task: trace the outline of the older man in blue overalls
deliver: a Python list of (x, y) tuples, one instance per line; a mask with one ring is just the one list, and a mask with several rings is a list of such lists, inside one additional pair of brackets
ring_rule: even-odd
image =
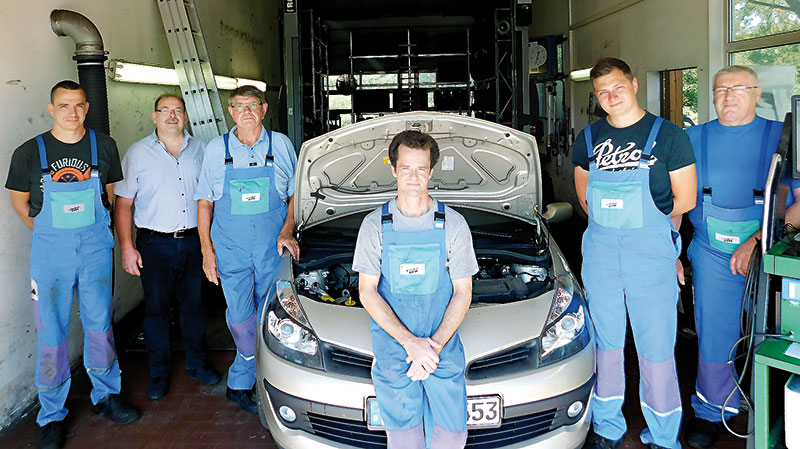
[(608, 117), (585, 128), (579, 136), (573, 149), (573, 157), (576, 191), (582, 206), (589, 216), (589, 225), (583, 237), (582, 252), (583, 256), (582, 275), (587, 296), (587, 303), (596, 328), (597, 342), (597, 383), (592, 402), (594, 432), (583, 447), (594, 449), (615, 449), (621, 446), (627, 429), (622, 412), (625, 384), (623, 355), (627, 319), (630, 319), (639, 360), (641, 408), (648, 426), (639, 437), (650, 448), (680, 448), (678, 437), (682, 413), (674, 356), (677, 321), (678, 282), (676, 278), (676, 261), (680, 251), (680, 241), (671, 217), (678, 217), (695, 206), (696, 177), (693, 157), (687, 136), (679, 127), (647, 112), (639, 106), (636, 97), (638, 82), (625, 62), (613, 57), (599, 60), (590, 73), (594, 92)]
[(439, 156), (438, 146), (433, 138), (418, 131), (399, 132), (388, 146), (393, 175), (397, 178), (397, 197), (366, 216), (359, 232), (352, 268), (359, 273), (359, 292), (362, 303), (372, 319), (372, 345), (376, 361), (372, 371), (373, 382), (390, 449), (444, 449), (462, 448), (466, 442), (467, 402), (464, 373), (465, 355), (457, 330), (464, 318), (472, 299), (472, 276), (478, 269), (469, 228), (462, 216), (429, 196), (427, 185)]
[(293, 236), (294, 220), (294, 179), (297, 160), (293, 145), (286, 135), (266, 130), (262, 125), (268, 106), (261, 91), (253, 86), (242, 86), (231, 92), (228, 110), (237, 125), (229, 132), (211, 141), (207, 146), (195, 196), (198, 201), (198, 225), (205, 275), (213, 284), (221, 281), (228, 308), (226, 314), (227, 322), (237, 348), (237, 354), (228, 372), (226, 396), (248, 412), (257, 414), (257, 404), (251, 396), (256, 377), (255, 358), (256, 318), (274, 278), (283, 249), (287, 248), (295, 258), (299, 258), (299, 246)]

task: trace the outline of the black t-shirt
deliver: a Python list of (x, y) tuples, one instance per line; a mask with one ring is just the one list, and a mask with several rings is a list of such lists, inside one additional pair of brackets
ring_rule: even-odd
[[(590, 125), (594, 147), (593, 155), (599, 170), (619, 171), (633, 170), (638, 166), (641, 155), (656, 116), (647, 112), (643, 118), (633, 125), (623, 128), (616, 128), (610, 125), (606, 119), (600, 120)], [(673, 208), (673, 198), (669, 172), (688, 166), (696, 162), (689, 138), (683, 130), (672, 122), (664, 121), (656, 138), (650, 160), (650, 189), (655, 205), (666, 215), (670, 214)], [(572, 161), (574, 166), (579, 166), (588, 171), (590, 159), (586, 149), (584, 131), (581, 131), (572, 147)]]
[[(91, 150), (89, 133), (87, 131), (81, 140), (73, 144), (64, 143), (56, 139), (49, 131), (43, 135), (52, 180), (56, 182), (77, 182), (89, 179), (91, 175)], [(24, 192), (30, 192), (30, 216), (36, 216), (41, 209), (43, 194), (43, 182), (38, 147), (34, 137), (21, 145), (13, 153), (5, 186), (9, 190)], [(110, 137), (100, 132), (96, 132), (100, 180), (103, 188), (103, 203), (110, 207), (104, 185), (122, 180), (123, 176), (119, 154), (115, 141)]]

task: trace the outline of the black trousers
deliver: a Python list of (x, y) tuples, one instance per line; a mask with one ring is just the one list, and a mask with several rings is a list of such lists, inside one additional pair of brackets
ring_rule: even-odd
[(205, 335), (206, 313), (201, 294), (203, 274), (202, 265), (202, 257), (199, 238), (196, 233), (179, 238), (154, 234), (141, 229), (137, 234), (136, 246), (141, 255), (143, 267), (140, 271), (144, 293), (145, 305), (144, 329), (146, 346), (149, 354), (150, 377), (169, 375), (170, 362), (170, 314), (173, 303), (177, 303), (186, 355), (186, 370), (201, 368), (205, 364), (206, 350)]

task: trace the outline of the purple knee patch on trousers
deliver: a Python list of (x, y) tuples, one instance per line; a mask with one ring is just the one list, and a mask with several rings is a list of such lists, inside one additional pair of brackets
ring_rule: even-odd
[(255, 339), (256, 315), (254, 314), (244, 321), (239, 323), (228, 322), (228, 326), (237, 347), (238, 352), (243, 356), (248, 358), (254, 356), (255, 348)]
[(386, 430), (387, 437), (390, 449), (425, 449), (426, 447), (422, 422), (418, 425), (409, 429), (397, 430)]
[(65, 381), (70, 375), (70, 369), (68, 357), (68, 342), (65, 338), (60, 345), (54, 346), (50, 346), (40, 345), (39, 350), (37, 386), (47, 388), (56, 387)]
[(40, 311), (40, 305), (38, 300), (33, 300), (33, 304), (34, 322), (37, 331), (41, 332), (42, 328), (42, 325)]
[(106, 370), (111, 367), (116, 359), (116, 354), (115, 343), (113, 333), (111, 327), (107, 331), (103, 332), (88, 331), (89, 355), (90, 359), (86, 365), (90, 368)]
[(447, 430), (435, 425), (434, 428), (431, 445), (432, 449), (462, 448), (465, 446), (467, 435), (467, 431), (453, 431)]
[(723, 404), (731, 392), (735, 387), (729, 366), (725, 363), (713, 363), (705, 361), (701, 356), (699, 358), (697, 381), (697, 388), (704, 397), (705, 400), (719, 406)]
[(640, 383), (642, 391), (642, 399), (649, 407), (658, 412), (667, 412), (675, 409), (681, 406), (679, 390), (674, 358), (672, 357), (662, 362), (652, 362), (647, 360), (639, 355)]
[(597, 349), (596, 354), (597, 374), (596, 395), (604, 398), (624, 395), (625, 380), (623, 362), (623, 349), (608, 351)]

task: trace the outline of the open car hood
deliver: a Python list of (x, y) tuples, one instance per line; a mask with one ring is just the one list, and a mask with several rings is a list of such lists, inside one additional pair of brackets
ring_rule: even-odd
[(298, 157), (295, 196), (295, 221), (298, 227), (305, 227), (361, 211), (373, 209), (396, 195), (396, 181), (392, 174), (388, 154), (388, 146), (395, 135), (403, 130), (416, 129), (431, 135), (437, 140), (441, 154), (429, 185), (430, 195), (446, 203), (497, 211), (530, 220), (534, 218), (534, 208), (541, 210), (541, 188), (540, 165), (536, 142), (533, 136), (489, 121), (458, 115), (429, 112), (409, 112), (362, 121), (304, 142)]

